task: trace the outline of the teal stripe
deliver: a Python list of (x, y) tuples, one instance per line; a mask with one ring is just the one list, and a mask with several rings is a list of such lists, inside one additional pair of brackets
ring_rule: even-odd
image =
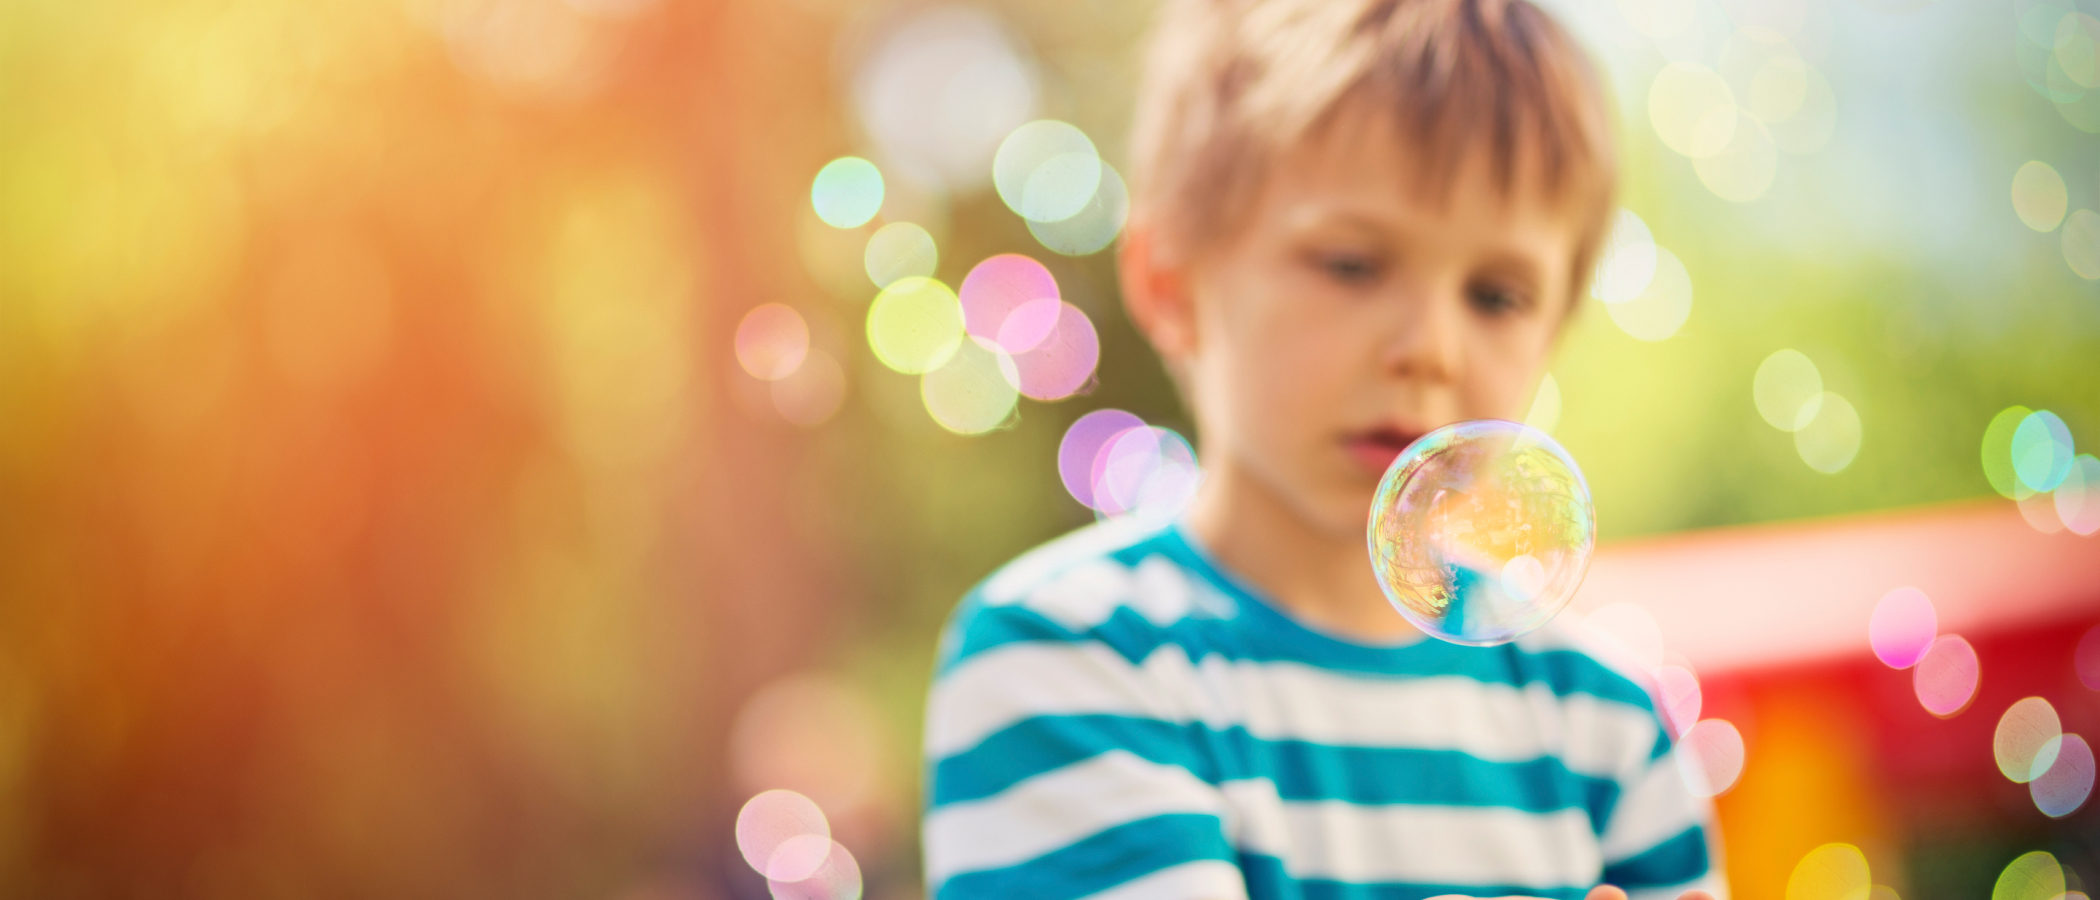
[(1272, 740), (1255, 737), (1239, 726), (1216, 729), (1200, 723), (1179, 724), (1137, 716), (1036, 716), (1003, 728), (972, 748), (935, 762), (930, 776), (930, 808), (987, 798), (1035, 775), (1087, 760), (1109, 750), (1124, 750), (1151, 762), (1180, 766), (1205, 783), (1256, 777), (1270, 779), (1283, 801), (1339, 801), (1363, 805), (1417, 804), (1492, 807), (1544, 813), (1581, 808), (1597, 824), (1621, 792), (1617, 782), (1571, 772), (1560, 759), (1548, 756), (1524, 761), (1492, 761), (1454, 750), (1337, 746), (1297, 740)]
[(1223, 836), (1222, 824), (1216, 816), (1204, 814), (1166, 814), (1117, 825), (1023, 863), (1007, 867), (959, 874), (938, 885), (933, 900), (1011, 900), (1015, 898), (1075, 898), (1098, 892), (1173, 865), (1202, 860), (1232, 861), (1235, 857)]
[(1708, 844), (1703, 828), (1695, 825), (1639, 854), (1622, 861), (1608, 864), (1605, 869), (1605, 882), (1632, 890), (1648, 887), (1663, 887), (1684, 884), (1707, 874), (1711, 866)]
[(1514, 896), (1552, 900), (1583, 900), (1591, 886), (1540, 888), (1509, 884), (1474, 884), (1407, 882), (1354, 883), (1323, 879), (1293, 879), (1280, 861), (1265, 854), (1241, 853), (1237, 859), (1246, 879), (1250, 898), (1257, 900), (1416, 900), (1451, 894), (1479, 898)]
[(1557, 696), (1583, 694), (1652, 712), (1653, 706), (1645, 689), (1576, 650), (1522, 651), (1511, 645), (1493, 648), (1471, 648), (1428, 639), (1406, 647), (1377, 650), (1375, 658), (1342, 659), (1308, 658), (1282, 647), (1234, 638), (1252, 630), (1246, 624), (1217, 620), (1185, 619), (1162, 627), (1127, 607), (1117, 607), (1104, 622), (1077, 632), (1023, 605), (986, 605), (973, 593), (958, 610), (955, 641), (937, 667), (936, 678), (945, 675), (975, 656), (1012, 644), (1044, 641), (1074, 643), (1093, 641), (1108, 647), (1135, 665), (1162, 647), (1176, 644), (1195, 662), (1214, 655), (1227, 660), (1260, 663), (1283, 662), (1305, 664), (1360, 677), (1403, 679), (1457, 675), (1488, 684), (1519, 687), (1542, 682)]

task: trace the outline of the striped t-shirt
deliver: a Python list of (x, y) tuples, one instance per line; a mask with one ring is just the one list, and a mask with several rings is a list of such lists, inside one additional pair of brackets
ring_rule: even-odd
[(1547, 628), (1497, 648), (1462, 647), (1430, 639), (1384, 647), (1342, 640), (1296, 622), (1216, 563), (1179, 522), (1149, 529), (1114, 520), (1081, 529), (1018, 558), (970, 591), (943, 634), (925, 728), (927, 788), (923, 841), (928, 888), (935, 900), (975, 898), (1425, 898), (1442, 894), (1579, 898), (1599, 882), (1620, 885), (1640, 900), (1701, 888), (1724, 895), (1712, 845), (1710, 806), (1688, 792), (1673, 762), (1669, 735), (1645, 689)]

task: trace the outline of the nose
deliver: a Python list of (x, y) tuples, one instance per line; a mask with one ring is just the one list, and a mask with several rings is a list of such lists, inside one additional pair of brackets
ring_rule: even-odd
[(1454, 380), (1464, 362), (1461, 335), (1463, 309), (1455, 290), (1441, 290), (1424, 285), (1406, 290), (1391, 302), (1396, 312), (1386, 326), (1387, 331), (1381, 353), (1382, 367), (1400, 378), (1447, 385)]

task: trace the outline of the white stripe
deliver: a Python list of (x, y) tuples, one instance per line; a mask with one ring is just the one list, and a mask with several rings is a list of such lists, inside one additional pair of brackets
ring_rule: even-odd
[(1142, 716), (1183, 724), (1196, 720), (1218, 728), (1240, 725), (1259, 738), (1299, 740), (1336, 746), (1451, 749), (1492, 761), (1523, 761), (1555, 755), (1573, 772), (1612, 779), (1643, 766), (1658, 732), (1651, 716), (1643, 709), (1578, 693), (1558, 698), (1543, 683), (1519, 687), (1486, 683), (1460, 676), (1393, 679), (1348, 674), (1295, 663), (1231, 662), (1214, 654), (1193, 665), (1180, 645), (1165, 644), (1134, 666), (1106, 646), (1091, 642), (1028, 642), (993, 649), (967, 661), (935, 683), (929, 706), (927, 752), (936, 760), (967, 749), (988, 736), (1029, 716), (1095, 714)]
[(1089, 896), (1088, 900), (1157, 900), (1161, 898), (1198, 898), (1202, 900), (1236, 900), (1247, 897), (1244, 875), (1235, 864), (1221, 860), (1200, 860), (1168, 867)]
[(1336, 801), (1284, 802), (1277, 797), (1273, 783), (1263, 780), (1229, 781), (1223, 788), (1228, 802), (1227, 833), (1240, 848), (1281, 858), (1293, 879), (1326, 878), (1352, 883), (1397, 882), (1461, 884), (1504, 884), (1543, 889), (1595, 883), (1603, 865), (1585, 811), (1573, 809), (1541, 814), (1494, 807), (1403, 805), (1359, 805)]
[(1218, 790), (1178, 766), (1154, 764), (1123, 751), (1113, 751), (1032, 777), (988, 798), (945, 806), (928, 814), (924, 826), (927, 878), (937, 884), (957, 874), (1023, 863), (1117, 825), (1167, 813), (1221, 814), (1224, 806)]
[(1599, 840), (1606, 859), (1617, 862), (1634, 857), (1702, 821), (1703, 804), (1690, 793), (1671, 753), (1658, 760), (1638, 776), (1627, 781)]

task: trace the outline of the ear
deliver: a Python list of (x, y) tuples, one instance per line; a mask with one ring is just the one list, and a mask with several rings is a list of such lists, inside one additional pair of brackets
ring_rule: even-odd
[(1196, 350), (1195, 311), (1188, 268), (1161, 253), (1154, 230), (1143, 223), (1131, 221), (1118, 248), (1119, 278), (1124, 305), (1129, 316), (1171, 368), (1186, 361)]

